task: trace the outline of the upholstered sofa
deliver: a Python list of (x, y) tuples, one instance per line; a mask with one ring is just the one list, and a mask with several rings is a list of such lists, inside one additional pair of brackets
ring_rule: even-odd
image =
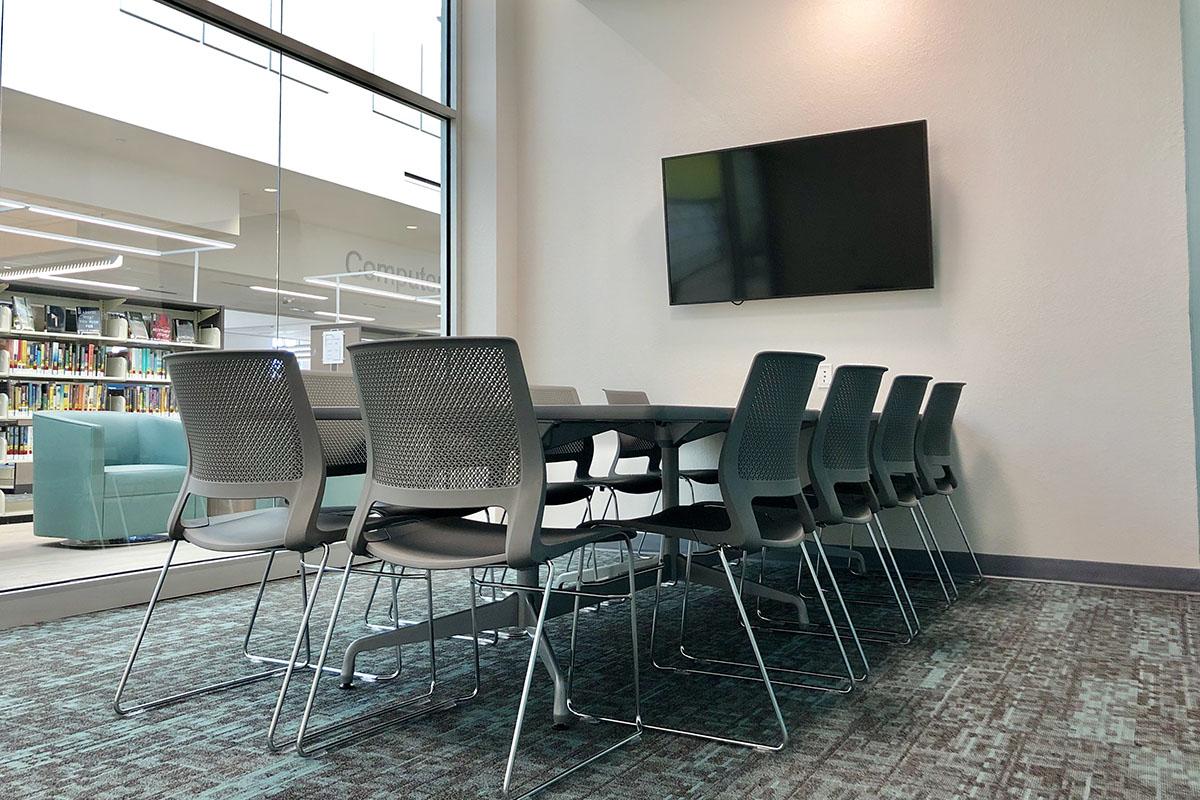
[[(34, 535), (82, 543), (125, 542), (164, 535), (169, 514), (182, 485), (187, 463), (187, 447), (182, 425), (177, 418), (122, 412), (95, 411), (91, 412), (35, 412), (33, 426)], [(328, 479), (323, 506), (355, 505), (361, 485), (361, 475)], [(203, 498), (191, 498), (185, 517), (202, 516), (206, 511)]]

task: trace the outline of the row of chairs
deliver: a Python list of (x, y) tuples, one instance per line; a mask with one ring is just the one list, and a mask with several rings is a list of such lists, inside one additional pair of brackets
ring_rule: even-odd
[[(430, 677), (428, 690), (332, 725), (309, 726), (326, 663), (351, 576), (361, 573), (377, 580), (390, 565), (395, 623), (400, 624), (394, 586), (402, 579), (425, 582), (427, 613), (433, 619), (433, 574), (445, 570), (465, 570), (472, 622), (480, 589), (488, 586), (524, 596), (536, 620), (502, 786), (508, 796), (538, 653), (553, 593), (575, 597), (574, 627), (582, 598), (590, 598), (580, 555), (573, 580), (557, 562), (590, 544), (613, 543), (624, 551), (628, 590), (618, 596), (628, 607), (631, 632), (634, 710), (628, 718), (595, 717), (632, 728), (626, 737), (536, 785), (530, 795), (653, 728), (760, 747), (782, 748), (788, 732), (772, 686), (772, 675), (799, 672), (766, 667), (754, 634), (756, 627), (773, 623), (761, 612), (751, 621), (742, 599), (746, 582), (736, 580), (729, 563), (769, 549), (797, 548), (813, 580), (830, 585), (863, 666), (855, 671), (824, 590), (816, 592), (853, 687), (870, 669), (820, 537), (822, 528), (843, 523), (871, 526), (885, 502), (919, 502), (924, 493), (950, 494), (958, 484), (949, 461), (949, 426), (961, 385), (939, 384), (909, 437), (908, 461), (897, 444), (907, 435), (891, 420), (895, 384), (871, 436), (873, 407), (883, 368), (843, 367), (836, 372), (827, 401), (805, 447), (805, 410), (820, 356), (797, 353), (759, 353), (750, 369), (714, 474), (723, 501), (692, 503), (624, 521), (586, 520), (576, 528), (547, 528), (541, 521), (547, 499), (546, 462), (575, 451), (545, 453), (516, 342), (492, 337), (370, 342), (349, 348), (363, 421), (316, 421), (312, 405), (348, 405), (344, 391), (332, 398), (320, 378), (305, 378), (290, 354), (268, 351), (176, 354), (167, 363), (189, 445), (188, 477), (170, 520), (171, 547), (119, 684), (115, 706), (120, 714), (140, 713), (203, 694), (270, 678), (282, 678), (267, 738), (272, 750), (286, 749), (279, 736), (288, 688), (299, 670), (313, 675), (291, 748), (310, 756), (400, 721), (471, 699), (480, 684), (478, 627), (473, 624), (474, 690), (451, 698), (438, 693), (434, 628), (429, 627)], [(715, 558), (725, 575), (782, 735), (773, 745), (651, 724), (643, 719), (639, 689), (636, 562), (632, 540), (637, 533), (655, 533), (688, 541), (688, 572)], [(320, 553), (319, 564), (301, 569), (304, 608), (289, 657), (266, 660), (270, 669), (129, 706), (122, 698), (180, 540), (218, 551)], [(350, 549), (319, 652), (311, 655), (309, 626), (322, 577), (329, 571), (330, 545), (344, 541)], [(183, 520), (183, 505), (191, 494), (214, 498), (283, 498), (280, 506), (201, 520)], [(355, 508), (320, 508), (326, 475), (365, 471), (363, 493)], [(906, 625), (917, 616), (892, 553), (885, 543), (875, 547)], [(538, 585), (494, 579), (499, 570), (540, 571)], [(725, 674), (712, 666), (739, 667), (732, 659), (713, 659), (673, 671)], [(659, 609), (657, 588), (650, 636), (652, 657)], [(504, 509), (503, 522), (480, 518), (485, 509)], [(584, 487), (594, 491), (590, 476), (576, 473)], [(890, 489), (877, 487), (880, 475), (889, 477)]]

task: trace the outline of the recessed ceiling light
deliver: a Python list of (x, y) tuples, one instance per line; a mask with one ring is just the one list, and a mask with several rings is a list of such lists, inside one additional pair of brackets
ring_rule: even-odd
[(277, 294), (287, 296), (318, 300), (328, 300), (327, 296), (323, 295), (286, 290), (263, 286), (255, 285), (247, 287), (252, 290), (261, 292)]
[(266, 192), (270, 193), (274, 193), (278, 192), (278, 188), (274, 187), (264, 187), (263, 191)]
[(406, 229), (409, 230), (417, 230), (419, 226), (415, 225), (406, 225)]
[[(342, 313), (340, 316), (341, 320), (350, 321), (371, 322), (376, 318)], [(334, 312), (322, 311), (317, 311), (313, 314), (320, 316), (329, 318), (338, 319), (339, 315)]]

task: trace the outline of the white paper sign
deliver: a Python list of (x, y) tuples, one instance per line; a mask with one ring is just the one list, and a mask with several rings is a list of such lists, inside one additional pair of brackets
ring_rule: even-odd
[(344, 344), (345, 338), (344, 331), (339, 329), (323, 331), (322, 346), (322, 363), (328, 365), (338, 365), (344, 363)]

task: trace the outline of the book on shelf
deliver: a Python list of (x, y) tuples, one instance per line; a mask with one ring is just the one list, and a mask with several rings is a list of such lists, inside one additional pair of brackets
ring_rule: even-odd
[(132, 311), (128, 312), (129, 330), (129, 336), (133, 339), (149, 339), (150, 337), (145, 317), (141, 312)]
[(48, 332), (65, 332), (66, 328), (66, 310), (64, 307), (55, 305), (45, 305), (45, 323), (44, 330)]
[(127, 352), (130, 375), (136, 377), (145, 377), (166, 378), (165, 358), (168, 353), (162, 349), (132, 347)]
[(102, 410), (104, 406), (105, 386), (97, 383), (81, 383), (50, 381), (22, 381), (13, 381), (11, 388), (10, 413), (27, 414), (36, 411)]
[(13, 303), (13, 329), (30, 331), (34, 330), (34, 318), (33, 311), (28, 301), (28, 299), (22, 296), (14, 295), (12, 299)]
[(78, 333), (78, 313), (76, 308), (66, 307), (65, 310), (65, 332), (74, 333)]
[(167, 414), (175, 412), (175, 408), (173, 392), (169, 386), (126, 386), (123, 391), (126, 412)]
[(101, 313), (99, 308), (95, 307), (90, 307), (82, 306), (77, 309), (77, 329), (79, 334), (94, 335), (101, 335)]
[(182, 343), (194, 343), (196, 340), (196, 335), (195, 324), (190, 320), (178, 318), (174, 320), (174, 335), (175, 341)]
[(33, 370), (85, 377), (93, 377), (101, 375), (104, 369), (104, 351), (100, 344), (89, 342), (34, 341), (18, 338), (9, 338), (5, 345), (9, 355), (9, 369)]
[(33, 452), (32, 447), (32, 426), (15, 426), (7, 428), (4, 432), (4, 457), (10, 459), (31, 456)]
[(172, 328), (170, 319), (168, 315), (164, 313), (155, 313), (151, 315), (151, 336), (154, 340), (161, 341), (171, 341), (172, 335)]

